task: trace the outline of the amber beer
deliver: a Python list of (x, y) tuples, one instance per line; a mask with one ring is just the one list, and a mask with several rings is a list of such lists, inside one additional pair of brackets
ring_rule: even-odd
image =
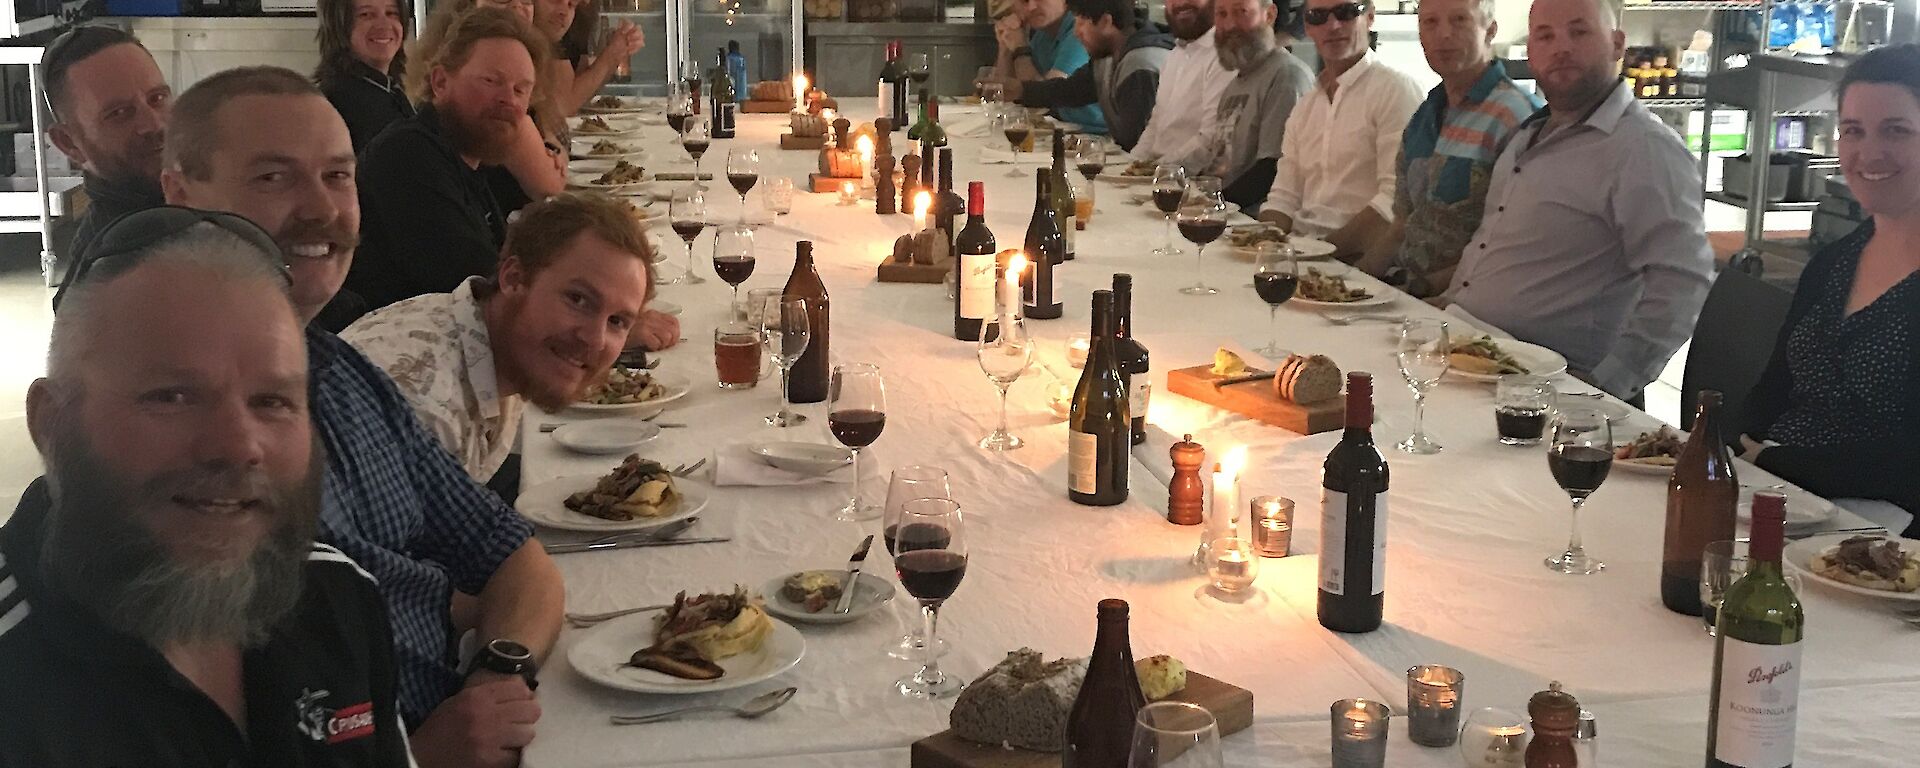
[(1094, 200), (1090, 193), (1075, 198), (1075, 229), (1081, 231), (1085, 231), (1094, 213)]
[(716, 368), (719, 388), (728, 389), (742, 389), (755, 387), (760, 377), (762, 356), (759, 335), (750, 327), (743, 324), (729, 324), (716, 329), (714, 335)]

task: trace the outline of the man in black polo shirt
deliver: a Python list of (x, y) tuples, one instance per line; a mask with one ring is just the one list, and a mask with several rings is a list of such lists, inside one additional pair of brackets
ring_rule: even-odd
[(62, 34), (44, 50), (41, 64), (52, 121), (47, 138), (83, 170), (89, 206), (80, 219), (64, 255), (69, 265), (102, 228), (124, 214), (163, 204), (159, 178), (163, 140), (173, 93), (151, 55), (130, 33), (114, 27), (83, 25)]
[(307, 360), (284, 269), (268, 236), (236, 217), (164, 207), (136, 214), (102, 233), (92, 260), (62, 296), (52, 332), (48, 376), (30, 386), (27, 405), (29, 432), (47, 467), (0, 532), (0, 727), (0, 766), (39, 768), (133, 766), (407, 766), (407, 741), (395, 707), (395, 671), (388, 625), (374, 582), (338, 550), (314, 544), (323, 460), (307, 411)]
[(428, 100), (414, 117), (393, 122), (363, 151), (359, 173), (362, 240), (346, 286), (364, 299), (370, 311), (413, 296), (451, 291), (469, 276), (494, 274), (506, 223), (477, 167), (500, 163), (512, 145), (527, 110), (546, 43), (537, 38), (530, 27), (506, 10), (482, 7), (454, 22), (439, 56), (429, 63)]

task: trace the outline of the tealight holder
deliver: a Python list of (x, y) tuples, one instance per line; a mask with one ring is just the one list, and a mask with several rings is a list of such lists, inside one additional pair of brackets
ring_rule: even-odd
[(1224, 537), (1210, 541), (1207, 551), (1206, 569), (1211, 586), (1217, 593), (1233, 596), (1247, 590), (1257, 578), (1260, 561), (1249, 540), (1235, 537)]
[(1333, 768), (1384, 768), (1387, 739), (1391, 715), (1387, 706), (1383, 703), (1362, 698), (1342, 699), (1331, 705), (1331, 755)]
[(1472, 714), (1460, 732), (1457, 749), (1465, 765), (1474, 768), (1523, 768), (1525, 751), (1530, 740), (1526, 722), (1522, 717), (1510, 711), (1496, 708), (1482, 708)]
[(1464, 674), (1457, 669), (1439, 665), (1418, 665), (1407, 669), (1407, 713), (1409, 738), (1416, 744), (1432, 747), (1445, 747), (1453, 745), (1459, 738), (1460, 705), (1464, 690)]
[(1069, 336), (1066, 345), (1067, 360), (1073, 369), (1084, 369), (1090, 350), (1090, 337), (1088, 333), (1082, 332), (1075, 332)]
[(1262, 557), (1287, 557), (1290, 552), (1295, 503), (1292, 499), (1276, 496), (1262, 496), (1254, 498), (1250, 504), (1251, 525), (1254, 549)]
[(846, 181), (841, 184), (839, 191), (839, 205), (844, 206), (850, 206), (857, 205), (860, 201), (860, 192), (859, 185), (852, 181)]

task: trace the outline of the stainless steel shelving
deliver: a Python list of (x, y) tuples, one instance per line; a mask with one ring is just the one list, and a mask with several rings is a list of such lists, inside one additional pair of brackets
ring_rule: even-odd
[(1689, 10), (1705, 11), (1716, 10), (1760, 10), (1763, 6), (1763, 2), (1717, 2), (1713, 0), (1685, 1), (1664, 1), (1624, 5), (1623, 10), (1627, 12), (1646, 11)]

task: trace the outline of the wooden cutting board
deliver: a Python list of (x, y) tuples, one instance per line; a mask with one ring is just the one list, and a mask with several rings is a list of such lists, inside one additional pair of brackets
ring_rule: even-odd
[[(961, 738), (947, 730), (914, 743), (911, 748), (911, 768), (1060, 768), (1060, 754), (1039, 752), (978, 744)], [(1253, 697), (1252, 692), (1189, 670), (1187, 688), (1164, 700), (1194, 703), (1207, 709), (1216, 719), (1221, 737), (1250, 727), (1253, 715)]]
[(1341, 429), (1344, 424), (1344, 398), (1337, 397), (1316, 403), (1303, 405), (1282, 399), (1277, 395), (1271, 378), (1220, 386), (1213, 383), (1223, 377), (1211, 373), (1211, 366), (1205, 365), (1168, 371), (1167, 391), (1253, 418), (1259, 421), (1305, 435)]

